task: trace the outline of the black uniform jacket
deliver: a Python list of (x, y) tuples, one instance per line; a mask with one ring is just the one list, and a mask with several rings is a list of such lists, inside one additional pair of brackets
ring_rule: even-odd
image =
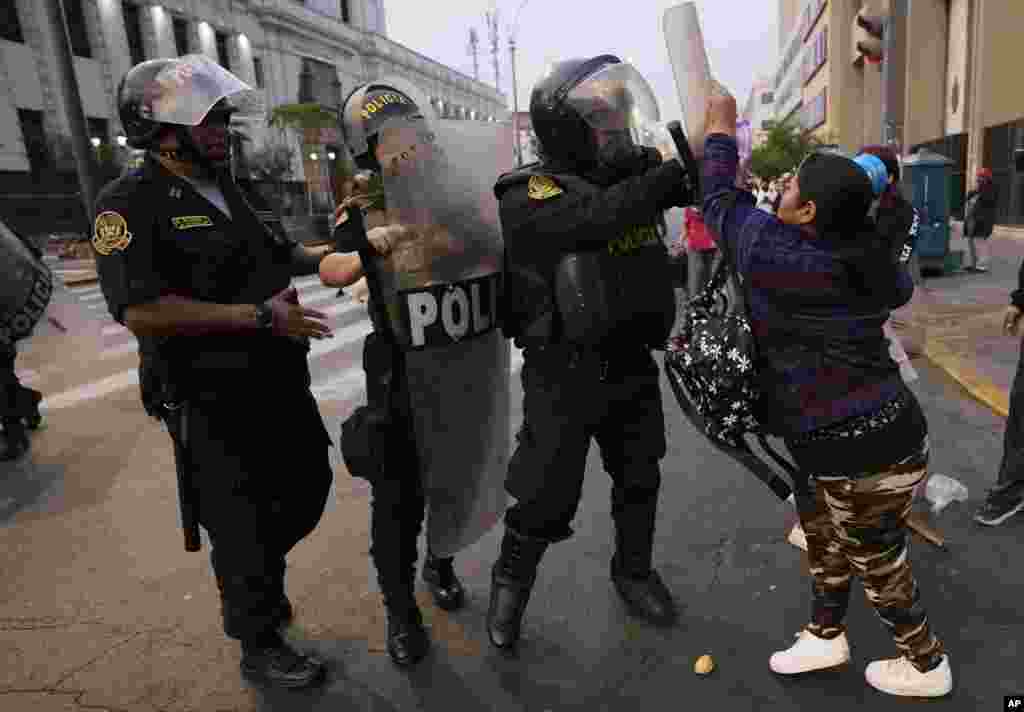
[[(96, 201), (93, 242), (102, 289), (114, 320), (124, 324), (124, 309), (173, 294), (201, 301), (225, 304), (257, 304), (288, 287), (291, 280), (291, 251), (296, 244), (286, 236), (280, 221), (256, 192), (242, 188), (225, 176), (219, 182), (231, 214), (230, 218), (199, 194), (189, 182), (169, 172), (151, 156), (142, 167), (106, 185)], [(173, 382), (193, 393), (251, 388), (264, 378), (276, 387), (309, 387), (308, 340), (294, 340), (264, 332), (139, 339), (142, 356), (159, 354), (171, 365)]]
[[(618, 315), (612, 319), (620, 323), (627, 313), (650, 314), (657, 325), (666, 320), (665, 310), (674, 311), (674, 297), (667, 253), (657, 227), (661, 213), (672, 206), (685, 175), (679, 162), (672, 160), (643, 174), (603, 188), (571, 173), (553, 171), (538, 163), (500, 177), (494, 191), (500, 202), (500, 215), (506, 254), (506, 284), (503, 302), (503, 322), (506, 334), (527, 346), (536, 334), (540, 340), (557, 341), (563, 338), (566, 312), (573, 309), (556, 298), (559, 266), (567, 255), (603, 252), (611, 259), (602, 259), (601, 271), (606, 283), (602, 291)], [(659, 341), (660, 326), (636, 325), (639, 341)]]

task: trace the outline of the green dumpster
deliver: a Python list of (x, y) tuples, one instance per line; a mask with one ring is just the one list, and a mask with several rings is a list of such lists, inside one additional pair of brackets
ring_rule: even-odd
[(962, 259), (962, 252), (950, 253), (950, 220), (952, 199), (951, 190), (951, 180), (954, 161), (940, 154), (924, 149), (903, 160), (901, 183), (904, 193), (917, 211), (920, 219), (918, 238), (916, 251), (922, 271), (936, 271), (943, 273), (959, 269)]

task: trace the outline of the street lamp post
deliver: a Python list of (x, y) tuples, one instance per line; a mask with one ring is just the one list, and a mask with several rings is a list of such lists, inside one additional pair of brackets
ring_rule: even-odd
[(519, 126), (518, 89), (515, 56), (516, 49), (515, 36), (510, 36), (509, 42), (511, 58), (511, 66), (513, 89), (513, 127), (515, 134), (515, 147), (517, 167), (522, 167), (522, 162), (521, 133)]

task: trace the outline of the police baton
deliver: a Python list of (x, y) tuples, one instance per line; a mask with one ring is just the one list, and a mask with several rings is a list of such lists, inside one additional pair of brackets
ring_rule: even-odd
[(701, 199), (700, 167), (692, 153), (690, 146), (679, 121), (672, 121), (667, 125), (667, 129), (672, 138), (680, 157), (686, 173), (685, 182), (692, 198), (693, 204), (698, 205)]
[(188, 447), (188, 436), (187, 403), (164, 404), (164, 421), (171, 436), (174, 448), (181, 520), (184, 537), (184, 547), (187, 552), (197, 552), (201, 550), (201, 538), (199, 528), (196, 496)]

